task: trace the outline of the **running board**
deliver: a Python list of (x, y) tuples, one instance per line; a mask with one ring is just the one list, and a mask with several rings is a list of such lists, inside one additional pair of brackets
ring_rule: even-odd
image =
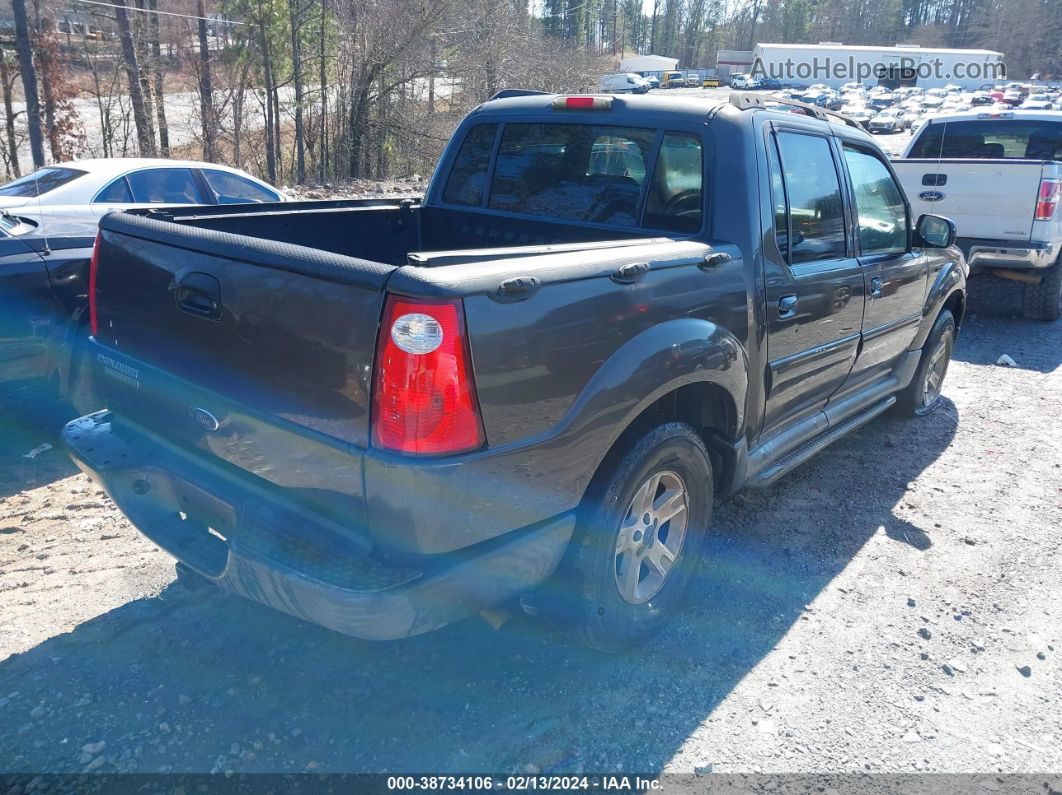
[(751, 479), (747, 485), (756, 488), (766, 487), (782, 476), (806, 461), (826, 447), (851, 432), (859, 428), (894, 405), (897, 399), (895, 395), (891, 395), (816, 436), (782, 456)]

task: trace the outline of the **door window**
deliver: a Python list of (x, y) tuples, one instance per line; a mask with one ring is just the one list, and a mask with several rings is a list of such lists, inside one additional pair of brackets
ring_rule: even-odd
[(844, 210), (840, 185), (828, 139), (819, 136), (784, 132), (778, 135), (784, 181), (788, 197), (790, 221), (790, 251), (792, 264), (822, 260), (842, 258), (846, 255)]
[(135, 203), (198, 204), (203, 203), (191, 169), (184, 168), (160, 168), (133, 172), (127, 177)]
[(906, 252), (908, 235), (906, 210), (901, 192), (888, 169), (880, 159), (869, 152), (845, 145), (844, 154), (854, 191), (861, 253), (869, 254)]

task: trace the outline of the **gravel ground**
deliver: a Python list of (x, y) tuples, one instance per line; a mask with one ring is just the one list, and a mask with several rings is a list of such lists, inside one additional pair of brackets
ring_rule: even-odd
[[(355, 641), (219, 592), (190, 592), (174, 584), (172, 560), (138, 535), (97, 488), (53, 448), (30, 460), (22, 456), (45, 441), (54, 445), (62, 410), (39, 398), (7, 401), (0, 457), (0, 772), (133, 771), (485, 771), (800, 772), (1062, 772), (1062, 539), (1062, 368), (1062, 323), (1038, 324), (1016, 319), (1017, 293), (1009, 283), (983, 282), (977, 288), (947, 381), (945, 409), (919, 422), (885, 417), (835, 445), (767, 491), (746, 492), (718, 509), (709, 554), (686, 613), (649, 648), (610, 658), (567, 644), (530, 616), (516, 615), (498, 631), (476, 618), (408, 641), (380, 644)], [(1016, 359), (1016, 369), (994, 365), (1002, 352)]]

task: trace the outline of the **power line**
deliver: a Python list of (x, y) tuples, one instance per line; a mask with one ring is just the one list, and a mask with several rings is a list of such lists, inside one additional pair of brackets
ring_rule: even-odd
[(77, 2), (99, 6), (114, 8), (123, 8), (129, 11), (135, 11), (145, 13), (151, 13), (176, 17), (233, 25), (246, 25), (251, 23), (235, 21), (227, 19), (221, 19), (209, 17), (204, 17), (150, 9), (140, 8), (134, 5), (119, 5), (98, 0), (76, 0)]

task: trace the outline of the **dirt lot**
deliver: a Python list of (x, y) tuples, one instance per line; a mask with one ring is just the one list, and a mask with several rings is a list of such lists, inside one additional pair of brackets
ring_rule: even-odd
[[(358, 642), (221, 593), (190, 593), (174, 584), (172, 561), (139, 536), (56, 448), (27, 460), (22, 454), (55, 438), (61, 412), (47, 402), (27, 399), (5, 405), (0, 460), (0, 772), (63, 771), (708, 771), (1062, 771), (1062, 368), (1062, 323), (1043, 325), (1013, 318), (1017, 295), (1009, 284), (980, 284), (947, 381), (945, 410), (921, 422), (884, 418), (836, 445), (768, 491), (747, 493), (719, 508), (708, 559), (685, 616), (650, 647), (628, 656), (606, 657), (564, 643), (530, 617), (518, 615), (497, 632), (476, 618), (428, 636), (385, 645)], [(994, 365), (1002, 352), (1016, 359), (1017, 369)]]

